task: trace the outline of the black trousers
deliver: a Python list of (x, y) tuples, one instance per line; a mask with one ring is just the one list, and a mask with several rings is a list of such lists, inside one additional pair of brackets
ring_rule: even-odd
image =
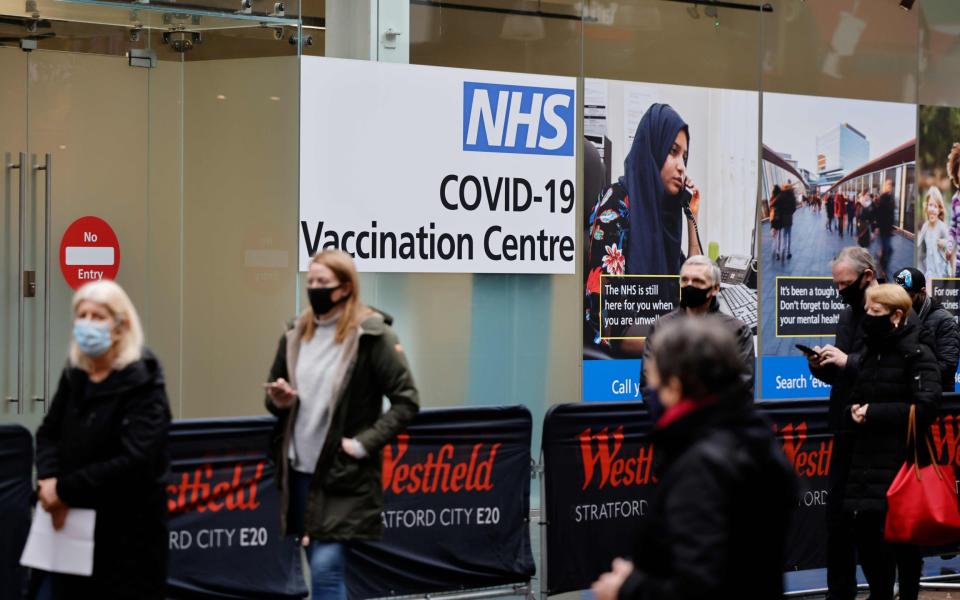
[(854, 600), (857, 593), (856, 570), (857, 560), (856, 543), (852, 516), (842, 510), (844, 495), (852, 453), (853, 442), (850, 436), (838, 432), (834, 438), (833, 461), (829, 475), (829, 491), (826, 521), (827, 527), (827, 581), (828, 589), (827, 600)]
[(922, 556), (920, 550), (915, 546), (887, 543), (883, 537), (885, 515), (876, 513), (860, 513), (852, 517), (860, 562), (869, 586), (871, 600), (893, 600), (894, 582), (899, 574), (900, 592), (900, 600), (917, 600), (919, 592), (919, 584), (922, 568)]

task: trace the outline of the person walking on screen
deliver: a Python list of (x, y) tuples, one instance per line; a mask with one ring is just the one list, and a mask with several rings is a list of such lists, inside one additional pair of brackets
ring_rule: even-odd
[(896, 219), (896, 203), (893, 193), (894, 181), (888, 178), (884, 183), (883, 191), (876, 205), (875, 220), (875, 230), (880, 242), (880, 277), (887, 280), (893, 253), (892, 240)]

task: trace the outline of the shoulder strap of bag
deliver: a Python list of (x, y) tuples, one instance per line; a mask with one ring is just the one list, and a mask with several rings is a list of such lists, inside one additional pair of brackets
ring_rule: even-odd
[[(913, 468), (918, 481), (921, 479), (919, 466), (916, 415), (916, 405), (911, 403), (908, 421), (907, 440), (907, 448), (913, 441), (913, 447), (914, 459)], [(938, 479), (942, 480), (943, 478), (933, 447), (928, 436), (924, 435), (925, 442), (928, 450), (931, 462)]]

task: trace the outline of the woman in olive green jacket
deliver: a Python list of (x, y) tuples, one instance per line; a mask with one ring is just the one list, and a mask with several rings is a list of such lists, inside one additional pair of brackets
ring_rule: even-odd
[[(331, 250), (315, 255), (309, 267), (307, 286), (310, 305), (281, 339), (267, 385), (266, 407), (279, 418), (273, 441), (281, 494), (281, 526), (285, 533), (301, 536), (310, 562), (313, 598), (344, 599), (345, 542), (378, 539), (382, 533), (382, 448), (410, 422), (418, 411), (418, 393), (402, 349), (385, 316), (359, 303), (356, 268), (349, 254)], [(390, 409), (383, 413), (383, 396), (390, 400)]]

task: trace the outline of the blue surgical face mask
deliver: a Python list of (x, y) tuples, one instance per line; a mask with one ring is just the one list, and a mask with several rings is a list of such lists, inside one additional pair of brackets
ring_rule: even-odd
[(88, 319), (79, 319), (74, 322), (73, 336), (80, 350), (86, 355), (92, 358), (97, 358), (104, 354), (113, 346), (110, 323), (101, 321), (95, 321)]

